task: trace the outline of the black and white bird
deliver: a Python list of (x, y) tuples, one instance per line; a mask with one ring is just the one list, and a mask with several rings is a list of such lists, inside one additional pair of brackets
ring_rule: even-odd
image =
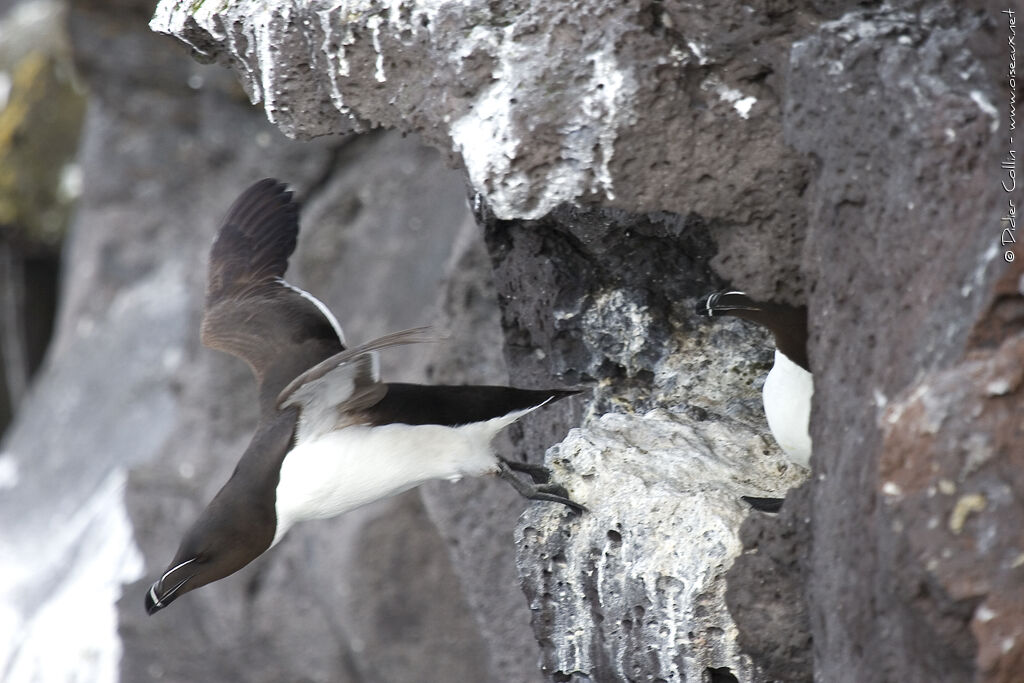
[(758, 302), (739, 291), (719, 291), (709, 295), (698, 304), (697, 313), (711, 317), (726, 315), (752, 321), (766, 327), (773, 335), (776, 347), (773, 366), (764, 382), (762, 394), (766, 418), (771, 432), (788, 459), (804, 467), (808, 467), (812, 448), (809, 427), (810, 410), (813, 393), (813, 381), (807, 354), (807, 308), (768, 302)]
[[(204, 345), (236, 355), (250, 364), (259, 386), (259, 418), (256, 431), (234, 472), (186, 534), (167, 569), (145, 594), (146, 611), (153, 614), (188, 592), (236, 572), (279, 542), (296, 522), (335, 516), (380, 498), (394, 495), (431, 480), (497, 474), (527, 498), (557, 502), (581, 512), (585, 508), (569, 499), (564, 488), (551, 482), (544, 466), (504, 460), (494, 454), (490, 442), (498, 432), (532, 410), (578, 392), (565, 390), (529, 390), (497, 386), (433, 386), (381, 382), (377, 352), (389, 347), (435, 340), (426, 328), (401, 331), (347, 350), (338, 321), (321, 301), (282, 280), (289, 258), (297, 244), (299, 207), (286, 187), (272, 178), (252, 184), (231, 206), (211, 250), (202, 335)], [(517, 479), (513, 470), (527, 474), (532, 482)]]
[[(809, 429), (810, 412), (813, 393), (813, 380), (808, 360), (807, 348), (808, 330), (806, 307), (796, 307), (770, 302), (758, 302), (739, 291), (717, 291), (702, 299), (697, 306), (697, 314), (711, 317), (727, 315), (752, 321), (766, 327), (773, 335), (776, 347), (773, 366), (764, 382), (762, 395), (766, 419), (773, 436), (789, 460), (804, 467), (809, 467), (812, 445)], [(744, 498), (757, 508), (766, 509), (773, 507), (775, 499)], [(760, 505), (754, 501), (763, 501)]]

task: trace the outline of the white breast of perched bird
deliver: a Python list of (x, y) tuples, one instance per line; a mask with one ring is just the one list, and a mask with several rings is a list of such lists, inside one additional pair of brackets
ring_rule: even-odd
[(276, 494), (277, 527), (272, 545), (277, 544), (292, 525), (299, 521), (333, 517), (378, 499), (398, 494), (433, 479), (457, 480), (464, 476), (477, 476), (496, 472), (497, 461), (490, 442), (499, 431), (529, 412), (533, 408), (486, 421), (459, 426), (389, 424), (377, 426), (350, 426), (298, 444), (286, 455), (282, 464)]
[(768, 375), (763, 386), (763, 401), (767, 421), (774, 438), (790, 460), (804, 467), (808, 467), (812, 448), (809, 426), (810, 411), (813, 392), (813, 381), (811, 373), (790, 360), (786, 355), (776, 349), (774, 366)]

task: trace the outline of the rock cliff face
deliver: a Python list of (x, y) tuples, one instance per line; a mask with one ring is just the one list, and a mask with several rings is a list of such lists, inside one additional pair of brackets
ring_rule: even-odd
[[(1008, 362), (1021, 338), (1022, 269), (1019, 261), (1008, 265), (1000, 239), (1009, 200), (1019, 205), (1020, 193), (1007, 194), (1001, 187), (1000, 161), (1010, 140), (1005, 80), (1006, 54), (993, 46), (1006, 44), (1007, 25), (993, 5), (984, 12), (923, 3), (917, 12), (862, 10), (825, 24), (793, 46), (785, 119), (786, 136), (798, 150), (819, 159), (820, 169), (809, 188), (810, 226), (804, 250), (806, 268), (816, 290), (810, 300), (815, 339), (811, 352), (819, 384), (812, 432), (816, 447), (808, 594), (816, 654), (816, 670), (823, 680), (840, 680), (841, 672), (858, 671), (860, 680), (1011, 680), (1024, 652), (1024, 621), (1013, 591), (1002, 593), (1005, 578), (1018, 572), (1019, 553), (997, 542), (1000, 525), (1020, 514), (1020, 508), (1001, 497), (1019, 488), (1011, 464), (1023, 450), (1006, 432), (1021, 428), (999, 420), (1000, 410), (1021, 410), (1020, 389), (996, 395), (984, 389), (997, 376), (1019, 388)], [(939, 387), (956, 376), (963, 401)], [(990, 500), (984, 510), (969, 510), (963, 500)], [(973, 566), (972, 578), (959, 572), (960, 562)], [(988, 332), (974, 342), (972, 328)], [(922, 402), (929, 407), (920, 415), (913, 407)], [(1006, 618), (1017, 626), (1002, 634)], [(993, 598), (1002, 605), (987, 614)]]
[[(148, 6), (80, 2), (71, 15), (75, 52), (92, 92), (80, 160), (86, 181), (72, 232), (57, 335), (47, 365), (4, 442), (4, 459), (21, 474), (0, 501), (4, 519), (20, 517), (5, 558), (80, 518), (18, 582), (2, 622), (26, 633), (1, 665), (16, 678), (57, 666), (37, 644), (66, 616), (78, 577), (91, 577), (107, 591), (79, 609), (106, 613), (107, 633), (70, 641), (99, 664), (94, 673), (126, 680), (258, 680), (733, 681), (1013, 680), (1024, 661), (1021, 516), (1024, 271), (1000, 239), (1021, 193), (1000, 187), (1008, 144), (1008, 16), (992, 3), (917, 2), (900, 9), (869, 2), (403, 2), (164, 2), (151, 25), (187, 43), (200, 57), (229, 65), (266, 116), (248, 107), (225, 68), (198, 65), (144, 28)], [(151, 619), (142, 613), (141, 595), (185, 528), (230, 472), (253, 424), (251, 379), (241, 363), (201, 348), (196, 335), (208, 241), (233, 194), (263, 174), (287, 179), (305, 196), (304, 230), (290, 276), (330, 304), (353, 340), (433, 320), (454, 332), (450, 345), (388, 356), (387, 376), (415, 380), (581, 386), (587, 392), (535, 415), (498, 445), (508, 456), (545, 460), (589, 514), (525, 503), (499, 481), (439, 483), (329, 522), (297, 528), (270, 556)], [(698, 322), (691, 313), (697, 297), (726, 282), (760, 297), (808, 304), (815, 383), (812, 472), (786, 465), (764, 425), (759, 393), (772, 352), (766, 334), (736, 321)], [(739, 495), (785, 495), (788, 501), (777, 518), (748, 513)], [(117, 641), (105, 598), (121, 585)]]

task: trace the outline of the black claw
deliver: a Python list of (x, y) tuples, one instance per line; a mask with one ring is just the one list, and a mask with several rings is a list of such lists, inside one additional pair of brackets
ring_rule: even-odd
[(511, 470), (527, 474), (535, 483), (540, 484), (546, 483), (550, 481), (551, 473), (544, 465), (508, 460), (500, 457), (501, 462), (505, 463)]
[(539, 484), (534, 487), (538, 492), (551, 494), (552, 495), (567, 499), (569, 498), (567, 490), (562, 485), (555, 483), (548, 483), (544, 484)]
[(538, 491), (527, 497), (534, 500), (541, 500), (559, 503), (569, 508), (579, 515), (589, 510), (584, 505), (577, 503), (566, 497), (550, 493), (546, 493)]

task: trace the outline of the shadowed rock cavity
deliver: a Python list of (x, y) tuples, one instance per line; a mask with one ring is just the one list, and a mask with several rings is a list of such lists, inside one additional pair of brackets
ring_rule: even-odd
[(557, 509), (534, 506), (523, 516), (517, 529), (518, 567), (533, 616), (534, 633), (543, 647), (542, 669), (555, 680), (701, 680), (708, 670), (732, 669), (743, 681), (755, 678), (757, 667), (737, 646), (737, 631), (724, 605), (726, 571), (741, 548), (735, 530), (748, 511), (738, 497), (756, 491), (783, 492), (803, 479), (799, 468), (784, 465), (765, 437), (757, 390), (766, 365), (762, 333), (736, 324), (708, 325), (692, 318), (694, 303), (715, 281), (708, 266), (715, 248), (703, 220), (666, 214), (635, 215), (619, 210), (562, 207), (541, 221), (501, 221), (480, 205), (479, 214), (492, 255), (510, 366), (529, 379), (556, 373), (592, 389), (585, 422), (547, 455), (557, 476), (590, 512), (577, 518)]

